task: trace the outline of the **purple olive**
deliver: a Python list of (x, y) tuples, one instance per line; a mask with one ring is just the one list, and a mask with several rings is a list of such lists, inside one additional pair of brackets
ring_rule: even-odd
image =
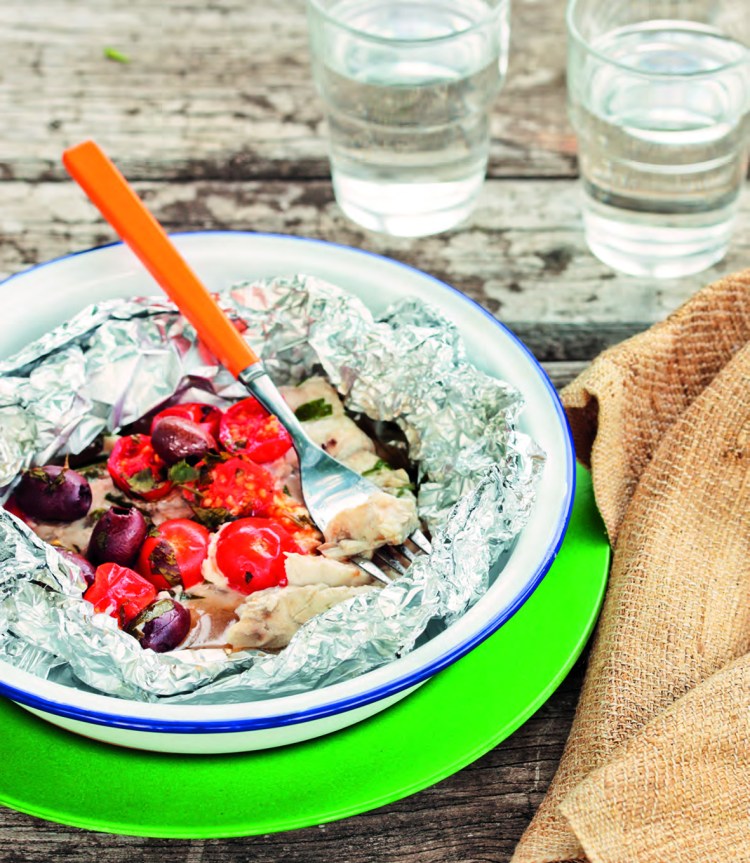
[(23, 474), (15, 490), (15, 500), (22, 511), (33, 518), (44, 521), (72, 522), (87, 515), (92, 502), (92, 493), (88, 481), (77, 472), (62, 466), (49, 465), (30, 469)]
[(139, 640), (143, 648), (148, 648), (160, 653), (172, 650), (178, 646), (184, 639), (189, 631), (191, 618), (188, 610), (178, 602), (169, 598), (164, 598), (156, 601), (143, 610), (127, 627), (127, 631)]
[(81, 571), (82, 576), (86, 582), (87, 588), (93, 584), (95, 577), (95, 567), (85, 557), (78, 553), (66, 548), (55, 546), (56, 550), (63, 558), (72, 563)]
[(127, 567), (134, 562), (149, 530), (144, 517), (137, 508), (115, 506), (106, 511), (98, 520), (92, 532), (87, 551), (87, 558), (95, 565), (113, 562)]
[(83, 467), (84, 468), (90, 466), (102, 454), (103, 450), (104, 437), (101, 433), (91, 443), (78, 453), (72, 453), (65, 456), (66, 463), (71, 467), (75, 469)]
[(153, 430), (151, 437), (151, 444), (158, 455), (168, 464), (174, 464), (183, 460), (195, 463), (205, 456), (208, 451), (216, 449), (216, 444), (211, 434), (199, 425), (185, 418), (177, 416), (166, 416), (159, 420)]

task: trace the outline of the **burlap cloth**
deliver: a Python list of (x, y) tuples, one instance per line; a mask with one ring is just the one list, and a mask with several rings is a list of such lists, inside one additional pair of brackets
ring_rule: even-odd
[(667, 320), (604, 353), (562, 393), (581, 460), (592, 467), (595, 495), (615, 551), (610, 581), (571, 735), (550, 790), (515, 852), (513, 863), (553, 863), (588, 860), (592, 863), (712, 863), (750, 861), (750, 427), (750, 269), (704, 288)]

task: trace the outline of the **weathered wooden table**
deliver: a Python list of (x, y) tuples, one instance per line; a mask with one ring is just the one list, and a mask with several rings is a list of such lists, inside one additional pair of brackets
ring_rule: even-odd
[[(111, 233), (61, 168), (59, 157), (64, 147), (93, 136), (107, 149), (169, 230), (252, 229), (317, 237), (367, 249), (410, 263), (448, 282), (482, 304), (524, 339), (559, 386), (568, 381), (599, 351), (662, 318), (707, 280), (742, 267), (750, 258), (747, 204), (730, 255), (712, 271), (685, 280), (660, 282), (617, 275), (590, 256), (584, 244), (577, 205), (575, 140), (566, 118), (564, 0), (513, 0), (510, 72), (492, 117), (493, 143), (489, 175), (478, 209), (466, 226), (444, 235), (413, 241), (366, 233), (348, 221), (335, 206), (329, 181), (321, 107), (310, 79), (303, 0), (129, 0), (3, 0), (0, 10), (0, 274), (9, 274), (52, 257), (111, 241)], [(258, 863), (472, 863), (507, 860), (552, 777), (571, 722), (583, 673), (581, 662), (549, 702), (513, 736), (471, 766), (430, 789), (379, 810), (344, 821), (278, 835), (233, 840), (171, 841), (101, 835), (56, 825), (0, 809), (0, 863), (58, 860), (95, 861), (254, 861)]]

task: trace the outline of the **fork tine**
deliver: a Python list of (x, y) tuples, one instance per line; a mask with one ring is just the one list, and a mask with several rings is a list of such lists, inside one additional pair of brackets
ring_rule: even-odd
[(369, 575), (385, 584), (389, 584), (391, 580), (384, 571), (380, 569), (377, 565), (370, 560), (360, 555), (356, 555), (349, 560), (366, 573)]
[(406, 567), (392, 554), (387, 551), (388, 547), (382, 547), (375, 552), (374, 559), (378, 564), (386, 566), (390, 568), (400, 575), (406, 574)]
[(418, 528), (408, 538), (423, 552), (426, 554), (430, 554), (432, 550), (430, 541), (425, 536)]
[[(400, 575), (404, 575), (409, 565), (416, 559), (417, 555), (404, 544), (396, 546), (385, 546), (376, 550), (373, 561), (361, 555), (357, 555), (351, 558), (351, 562), (358, 566), (361, 570), (382, 583), (389, 584), (392, 580), (379, 566), (384, 566), (391, 569)], [(423, 554), (431, 554), (431, 545), (429, 541), (421, 531), (417, 529), (408, 537)], [(399, 561), (395, 554), (401, 555), (407, 562), (406, 567)]]
[(398, 546), (393, 546), (394, 549), (411, 563), (415, 560), (416, 556), (406, 545), (403, 544)]

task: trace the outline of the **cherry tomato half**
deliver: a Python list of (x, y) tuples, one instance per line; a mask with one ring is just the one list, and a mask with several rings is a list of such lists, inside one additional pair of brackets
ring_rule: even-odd
[(190, 420), (200, 426), (211, 435), (214, 440), (218, 439), (219, 430), (222, 413), (218, 408), (208, 404), (191, 402), (172, 406), (161, 411), (154, 416), (151, 425), (151, 434), (153, 434), (155, 426), (160, 419), (169, 416), (175, 416)]
[(145, 608), (155, 600), (157, 592), (155, 587), (133, 570), (115, 563), (106, 563), (97, 567), (93, 583), (84, 593), (83, 597), (94, 605), (95, 611), (109, 614), (117, 619), (122, 629)]
[(229, 586), (239, 592), (246, 594), (272, 587), (286, 585), (285, 565), (286, 553), (299, 552), (299, 548), (286, 530), (273, 520), (264, 518), (243, 518), (225, 525), (217, 535), (215, 554), (216, 566), (227, 579)]
[(209, 468), (201, 470), (201, 479), (196, 483), (188, 483), (183, 489), (183, 496), (195, 507), (224, 513), (223, 521), (231, 517), (267, 515), (276, 493), (274, 478), (266, 469), (245, 458), (234, 456), (225, 461), (217, 462)]
[(207, 555), (210, 534), (206, 528), (190, 519), (179, 518), (165, 521), (157, 527), (158, 535), (147, 538), (140, 551), (137, 568), (140, 574), (159, 590), (168, 590), (180, 585), (188, 588), (203, 581), (201, 566)]
[(115, 444), (109, 457), (107, 465), (111, 477), (116, 486), (130, 495), (149, 501), (157, 500), (167, 495), (173, 486), (167, 476), (167, 466), (154, 450), (149, 435), (136, 434), (120, 438)]
[(261, 463), (272, 461), (284, 455), (292, 445), (291, 438), (275, 416), (271, 415), (255, 398), (250, 397), (236, 403), (226, 410), (221, 420), (219, 432), (219, 441), (229, 452), (243, 454), (254, 461)]

